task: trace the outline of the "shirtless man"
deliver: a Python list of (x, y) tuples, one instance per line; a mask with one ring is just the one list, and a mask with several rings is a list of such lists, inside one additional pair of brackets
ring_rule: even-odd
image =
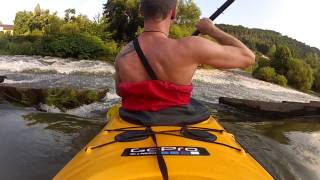
[[(177, 0), (141, 0), (141, 13), (144, 17), (144, 31), (137, 39), (142, 51), (158, 80), (171, 83), (178, 86), (187, 86), (192, 84), (192, 78), (198, 66), (204, 64), (220, 69), (244, 68), (252, 65), (255, 61), (255, 57), (254, 53), (236, 38), (224, 32), (215, 26), (211, 20), (206, 18), (200, 20), (196, 28), (201, 32), (213, 38), (218, 42), (214, 42), (201, 37), (192, 36), (180, 39), (172, 39), (168, 38), (170, 27), (177, 14)], [(119, 85), (126, 83), (135, 83), (147, 81), (152, 79), (143, 65), (134, 46), (132, 41), (121, 50), (116, 59), (115, 66), (116, 72), (115, 76), (117, 93), (122, 97), (124, 96), (119, 89)]]

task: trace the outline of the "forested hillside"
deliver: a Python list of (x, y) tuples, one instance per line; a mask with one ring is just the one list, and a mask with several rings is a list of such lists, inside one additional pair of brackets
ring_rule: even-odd
[(276, 83), (283, 86), (289, 85), (298, 89), (306, 91), (311, 90), (311, 89), (317, 92), (320, 92), (320, 50), (314, 47), (311, 47), (305, 44), (287, 36), (284, 36), (277, 32), (269, 30), (255, 29), (251, 29), (241, 26), (235, 26), (223, 24), (217, 25), (217, 26), (236, 37), (246, 44), (251, 49), (256, 52), (257, 60), (256, 64), (249, 69), (256, 78), (270, 82)]
[(293, 55), (299, 58), (306, 58), (309, 54), (314, 53), (320, 55), (320, 50), (314, 47), (310, 47), (310, 46), (297, 40), (281, 34), (277, 32), (269, 30), (255, 29), (257, 28), (251, 29), (241, 26), (237, 26), (222, 24), (220, 24), (219, 27), (225, 31), (233, 35), (238, 38), (245, 43), (252, 49), (266, 55), (271, 51), (273, 51), (274, 45), (279, 46), (286, 46), (291, 49)]

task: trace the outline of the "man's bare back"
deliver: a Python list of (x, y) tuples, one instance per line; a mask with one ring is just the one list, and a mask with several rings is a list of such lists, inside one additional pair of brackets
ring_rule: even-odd
[[(170, 15), (167, 18), (161, 21), (145, 21), (145, 29), (158, 30), (156, 31), (147, 31), (141, 34), (138, 38), (141, 48), (154, 72), (159, 80), (167, 81), (179, 85), (190, 85), (195, 71), (200, 64), (204, 64), (209, 65), (215, 68), (226, 69), (247, 67), (254, 63), (255, 59), (255, 54), (242, 43), (239, 40), (217, 28), (210, 19), (204, 18), (198, 23), (197, 27), (200, 32), (213, 38), (218, 42), (214, 42), (201, 37), (188, 37), (176, 40), (167, 37), (171, 23)], [(115, 78), (117, 88), (120, 82), (139, 82), (151, 79), (142, 64), (135, 50), (132, 42), (131, 42), (125, 46), (117, 56), (115, 64), (116, 71)], [(172, 16), (175, 16), (175, 10), (171, 10)]]
[[(198, 65), (192, 58), (186, 48), (184, 43), (179, 40), (170, 39), (159, 34), (158, 36), (153, 34), (145, 34), (139, 37), (140, 45), (152, 68), (155, 72), (158, 79), (166, 81), (171, 82), (178, 85), (190, 85), (191, 83), (192, 77)], [(139, 58), (133, 47), (133, 43), (131, 41), (124, 49), (120, 54), (117, 59), (116, 63), (119, 70), (119, 75), (122, 82), (137, 82), (147, 80), (151, 79), (150, 78), (139, 59)]]

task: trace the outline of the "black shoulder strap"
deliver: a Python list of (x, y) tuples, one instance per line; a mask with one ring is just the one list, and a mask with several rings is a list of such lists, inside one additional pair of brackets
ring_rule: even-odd
[(148, 74), (152, 80), (157, 80), (157, 77), (155, 73), (151, 67), (141, 48), (139, 42), (137, 38), (134, 41), (133, 39), (133, 44), (136, 51), (138, 55), (140, 60)]

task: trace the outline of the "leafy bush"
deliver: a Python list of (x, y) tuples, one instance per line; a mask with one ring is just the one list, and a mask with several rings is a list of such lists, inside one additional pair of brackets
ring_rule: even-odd
[(264, 57), (261, 57), (261, 56), (257, 58), (258, 67), (261, 68), (266, 67), (270, 67), (271, 65), (271, 61), (268, 59)]
[(95, 36), (92, 36), (88, 34), (60, 34), (58, 35), (50, 36), (46, 36), (45, 39), (45, 45), (46, 43), (45, 50), (44, 50), (48, 55), (62, 57), (71, 57), (79, 59), (93, 59), (98, 58), (105, 55), (109, 55), (108, 49), (101, 39)]
[(29, 55), (40, 54), (38, 53), (42, 52), (42, 48), (43, 44), (41, 36), (33, 36), (29, 35), (31, 36), (16, 36), (4, 37), (0, 37), (0, 49), (2, 53), (6, 54), (25, 55)]
[(103, 56), (106, 58), (101, 57), (102, 60), (105, 60), (113, 62), (115, 61), (115, 58), (119, 52), (121, 50), (116, 42), (112, 40), (109, 40), (111, 41), (105, 43), (106, 49), (107, 54), (108, 52), (108, 56)]
[(0, 35), (0, 50), (4, 50), (7, 49), (7, 44), (8, 46), (9, 40), (8, 39), (3, 36), (5, 35)]
[(275, 69), (271, 67), (261, 67), (263, 68), (259, 68), (254, 72), (253, 76), (261, 80), (263, 80), (269, 82), (270, 82), (283, 86), (287, 86), (288, 81), (285, 76), (277, 74), (275, 71)]
[(270, 82), (274, 82), (273, 81), (276, 76), (276, 73), (274, 68), (268, 67), (264, 67), (259, 69), (254, 73), (254, 77), (258, 78), (258, 79)]
[(285, 76), (281, 75), (276, 75), (273, 80), (273, 82), (279, 85), (283, 86), (287, 86), (288, 81)]
[(117, 44), (113, 41), (107, 42), (109, 43), (104, 43), (99, 37), (90, 35), (89, 34), (79, 33), (74, 34), (68, 33), (70, 34), (41, 35), (27, 35), (6, 37), (2, 35), (0, 38), (0, 53), (4, 54), (25, 55), (37, 55), (50, 56), (63, 57), (65, 58), (70, 57), (80, 59), (96, 59), (111, 60), (115, 57), (119, 50)]
[(54, 106), (58, 108), (63, 111), (66, 111), (67, 109), (71, 109), (79, 107), (82, 105), (86, 104), (90, 104), (94, 102), (98, 101), (104, 97), (106, 93), (106, 91), (85, 90), (78, 90), (70, 88), (65, 88), (67, 89), (48, 89), (46, 93), (45, 94), (45, 103), (51, 106)]
[(24, 55), (32, 55), (32, 43), (28, 41), (24, 41), (26, 42), (18, 43), (12, 43), (12, 42), (8, 44), (8, 50), (11, 54)]

